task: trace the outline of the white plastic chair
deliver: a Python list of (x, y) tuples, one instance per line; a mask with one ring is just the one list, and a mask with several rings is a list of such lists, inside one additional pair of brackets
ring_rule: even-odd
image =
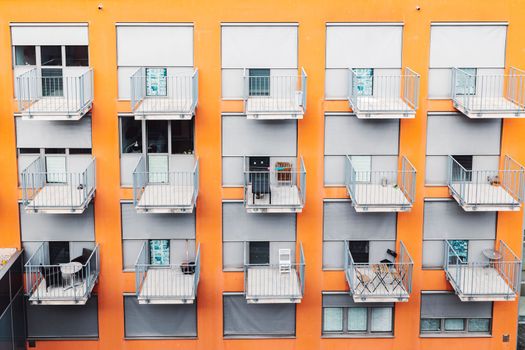
[(291, 249), (279, 249), (279, 269), (280, 273), (291, 273)]

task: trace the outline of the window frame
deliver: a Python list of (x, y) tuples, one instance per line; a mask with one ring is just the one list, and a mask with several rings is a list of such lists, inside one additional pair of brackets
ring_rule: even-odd
[[(322, 307), (322, 315), (321, 332), (323, 337), (346, 337), (350, 338), (355, 337), (390, 337), (394, 335), (395, 309), (395, 305), (391, 306), (365, 306), (346, 306), (334, 307), (332, 306)], [(381, 331), (372, 331), (372, 309), (391, 309), (391, 331), (385, 332)], [(353, 308), (363, 308), (367, 309), (367, 327), (366, 331), (349, 331), (348, 317), (349, 309)], [(325, 321), (325, 309), (343, 309), (342, 331), (328, 331), (324, 329)]]
[[(492, 318), (475, 317), (471, 318), (445, 317), (433, 317), (429, 318), (420, 318), (420, 335), (425, 336), (433, 335), (464, 336), (488, 336), (492, 335)], [(488, 331), (471, 331), (469, 328), (469, 320), (477, 320), (479, 319), (488, 320)], [(432, 319), (439, 320), (440, 324), (440, 331), (432, 331), (422, 330), (421, 325), (422, 321), (427, 319)], [(464, 326), (463, 330), (445, 330), (445, 320), (456, 320), (458, 319), (464, 320), (463, 321)]]

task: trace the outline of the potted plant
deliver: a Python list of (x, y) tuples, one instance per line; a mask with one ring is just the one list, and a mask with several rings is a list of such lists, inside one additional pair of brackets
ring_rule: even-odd
[(186, 258), (181, 264), (181, 270), (183, 274), (187, 275), (191, 275), (195, 273), (195, 263), (194, 261), (190, 261), (189, 256), (189, 250), (188, 245), (189, 247), (189, 242), (190, 241), (186, 240), (185, 245)]

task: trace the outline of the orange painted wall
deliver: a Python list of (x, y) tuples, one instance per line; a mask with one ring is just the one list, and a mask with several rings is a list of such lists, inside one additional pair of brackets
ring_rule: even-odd
[[(333, 0), (329, 1), (295, 0), (223, 0), (219, 1), (141, 0), (0, 0), (0, 177), (0, 246), (20, 246), (16, 153), (13, 112), (17, 109), (14, 103), (9, 22), (85, 22), (89, 23), (90, 61), (95, 73), (95, 99), (93, 111), (93, 152), (97, 159), (97, 195), (95, 203), (95, 220), (96, 240), (101, 246), (101, 274), (98, 288), (100, 340), (96, 341), (38, 341), (37, 349), (53, 350), (114, 349), (263, 349), (302, 350), (383, 349), (398, 350), (413, 349), (440, 350), (444, 348), (470, 350), (513, 349), (516, 337), (517, 302), (495, 303), (493, 336), (489, 338), (461, 339), (424, 339), (419, 337), (419, 294), (421, 290), (449, 289), (443, 271), (421, 271), (423, 208), (423, 197), (447, 197), (445, 188), (425, 188), (426, 111), (453, 110), (450, 101), (427, 101), (430, 25), (431, 21), (508, 21), (506, 66), (525, 67), (525, 5), (522, 0)], [(404, 22), (403, 43), (403, 63), (421, 74), (421, 100), (416, 119), (401, 121), (400, 151), (417, 167), (417, 199), (412, 212), (398, 215), (398, 239), (404, 241), (415, 261), (414, 286), (410, 302), (396, 305), (395, 337), (388, 339), (321, 339), (321, 291), (347, 290), (343, 272), (322, 272), (322, 242), (323, 198), (345, 198), (345, 190), (323, 187), (324, 112), (349, 110), (346, 102), (324, 101), (325, 27), (327, 22)], [(307, 203), (297, 222), (297, 240), (303, 242), (307, 263), (305, 300), (297, 307), (296, 339), (224, 340), (222, 336), (222, 292), (243, 290), (242, 273), (222, 273), (221, 200), (242, 198), (242, 192), (236, 189), (222, 189), (220, 176), (221, 162), (221, 111), (241, 111), (241, 103), (221, 102), (220, 22), (299, 22), (299, 65), (304, 66), (308, 74), (308, 111), (299, 125), (298, 151), (304, 156), (307, 169)], [(202, 270), (198, 301), (198, 340), (124, 340), (122, 292), (134, 292), (134, 275), (122, 272), (121, 226), (119, 200), (132, 198), (130, 191), (119, 188), (119, 161), (117, 112), (129, 112), (129, 104), (117, 101), (116, 22), (193, 22), (195, 27), (195, 64), (200, 73), (199, 104), (196, 120), (196, 150), (200, 158), (201, 187), (197, 209), (197, 239), (202, 245)], [(525, 163), (525, 120), (505, 120), (503, 131), (502, 154), (510, 154), (521, 163)], [(506, 241), (516, 253), (521, 254), (521, 226), (523, 212), (498, 214), (498, 238)], [(511, 343), (502, 343), (502, 334), (511, 334)], [(103, 4), (103, 10), (96, 9), (99, 3)]]

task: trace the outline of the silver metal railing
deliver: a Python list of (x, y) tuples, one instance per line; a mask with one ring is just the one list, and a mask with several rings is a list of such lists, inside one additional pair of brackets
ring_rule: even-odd
[(297, 254), (290, 264), (285, 266), (281, 264), (249, 264), (249, 242), (244, 242), (244, 284), (245, 294), (251, 299), (273, 299), (277, 298), (294, 299), (300, 299), (304, 296), (305, 280), (305, 258), (302, 243), (299, 244), (299, 253), (297, 262)]
[(186, 300), (192, 300), (196, 297), (200, 278), (200, 244), (197, 248), (194, 260), (179, 264), (160, 265), (151, 263), (148, 242), (144, 242), (138, 256), (135, 264), (136, 282), (136, 294), (138, 298), (150, 300), (158, 299), (163, 300), (169, 299)]
[(478, 74), (473, 74), (459, 68), (452, 68), (452, 98), (456, 106), (465, 113), (469, 114), (471, 113), (481, 116), (485, 113), (495, 114), (504, 113), (519, 115), (525, 113), (525, 71), (511, 67), (508, 74), (488, 74), (484, 73)]
[(84, 206), (94, 193), (96, 186), (96, 178), (95, 157), (91, 160), (86, 168), (81, 172), (51, 172), (46, 170), (46, 156), (39, 156), (22, 171), (21, 176), (22, 198), (23, 204), (27, 209), (36, 210), (45, 208), (66, 209), (73, 209)]
[(382, 298), (394, 298), (407, 299), (411, 292), (412, 287), (413, 261), (403, 242), (400, 240), (399, 251), (395, 261), (384, 263), (356, 263), (353, 258), (349, 248), (349, 243), (345, 240), (344, 265), (345, 275), (352, 294), (357, 297), (364, 299), (369, 298), (373, 301)]
[(377, 113), (414, 112), (418, 108), (420, 76), (415, 72), (409, 68), (405, 68), (403, 72), (398, 74), (373, 75), (370, 79), (372, 79), (368, 93), (359, 81), (369, 78), (364, 76), (357, 70), (353, 69), (349, 69), (349, 101), (354, 112)]
[(134, 114), (143, 116), (147, 114), (178, 114), (193, 115), (198, 103), (198, 70), (196, 69), (190, 74), (169, 75), (158, 78), (161, 91), (148, 91), (148, 85), (146, 67), (140, 67), (131, 77), (131, 89), (130, 93), (131, 107)]
[(73, 76), (42, 76), (42, 69), (34, 68), (16, 77), (16, 82), (19, 110), (23, 113), (30, 115), (65, 115), (69, 117), (81, 113), (85, 113), (91, 106), (93, 99), (93, 70), (91, 69)]
[(451, 192), (456, 195), (461, 205), (488, 206), (519, 206), (523, 201), (525, 168), (507, 155), (504, 159), (504, 166), (503, 170), (466, 170), (454, 157), (449, 155), (448, 158), (448, 186)]
[(282, 75), (260, 76), (249, 76), (249, 69), (244, 69), (243, 79), (244, 81), (243, 95), (245, 111), (251, 113), (304, 113), (306, 109), (307, 79), (307, 75), (303, 67), (298, 75)]
[(149, 171), (148, 167), (147, 156), (142, 156), (139, 161), (133, 173), (133, 197), (135, 207), (144, 209), (181, 208), (191, 208), (195, 205), (199, 191), (199, 160), (197, 156), (195, 159), (192, 171), (165, 171), (163, 172)]
[(49, 243), (45, 242), (40, 245), (36, 251), (28, 260), (24, 266), (26, 282), (26, 294), (29, 298), (31, 302), (38, 303), (47, 301), (78, 302), (89, 297), (92, 290), (97, 281), (100, 270), (100, 257), (98, 244), (88, 255), (79, 257), (72, 260), (82, 264), (77, 267), (73, 267), (69, 264), (59, 264), (51, 265), (49, 254)]
[[(501, 259), (483, 262), (470, 262), (464, 259), (454, 248), (450, 241), (445, 240), (444, 249), (444, 269), (454, 289), (461, 295), (469, 297), (496, 297), (513, 298), (519, 293), (521, 268), (521, 262), (511, 249), (506, 245), (504, 241), (499, 241), (499, 248), (496, 252), (500, 255)], [(488, 269), (493, 269), (494, 273), (488, 273)]]
[[(345, 184), (349, 194), (355, 204), (364, 206), (368, 205), (380, 207), (398, 206), (410, 208), (415, 200), (416, 177), (416, 170), (406, 157), (402, 157), (401, 165), (401, 169), (393, 171), (369, 170), (359, 170), (352, 161), (351, 156), (346, 155)], [(392, 191), (384, 190), (388, 187), (392, 187)]]
[(299, 162), (295, 159), (289, 162), (276, 162), (273, 167), (255, 170), (249, 168), (248, 162), (250, 157), (245, 157), (244, 166), (244, 203), (246, 207), (263, 208), (269, 208), (273, 207), (284, 208), (303, 208), (306, 198), (306, 171), (303, 158), (299, 157)]

